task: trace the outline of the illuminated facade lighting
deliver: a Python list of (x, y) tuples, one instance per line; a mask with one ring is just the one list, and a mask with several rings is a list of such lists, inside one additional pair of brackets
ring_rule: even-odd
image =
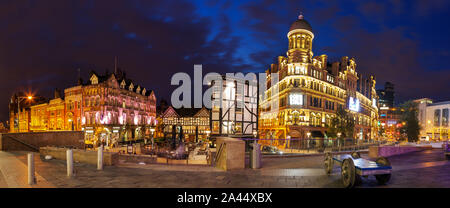
[[(287, 35), (289, 43), (286, 56), (278, 56), (278, 62), (270, 65), (266, 72), (266, 83), (267, 89), (260, 98), (259, 105), (259, 121), (258, 126), (260, 138), (264, 138), (272, 144), (281, 147), (295, 146), (297, 144), (286, 142), (285, 138), (305, 138), (309, 135), (313, 137), (320, 135), (324, 136), (338, 108), (344, 108), (356, 121), (354, 138), (359, 131), (360, 139), (373, 139), (377, 137), (378, 119), (378, 97), (375, 89), (376, 79), (372, 76), (365, 78), (356, 72), (356, 59), (346, 57), (342, 57), (339, 62), (329, 63), (327, 59), (327, 55), (313, 56), (312, 47), (314, 34), (309, 23), (301, 17), (292, 24)], [(278, 75), (278, 80), (273, 81), (274, 74)], [(271, 139), (279, 139), (272, 143)]]

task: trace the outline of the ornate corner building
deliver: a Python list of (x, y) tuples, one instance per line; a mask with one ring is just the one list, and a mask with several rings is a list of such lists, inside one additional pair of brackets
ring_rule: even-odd
[(21, 100), (19, 116), (17, 114), (18, 103), (17, 94), (11, 98), (10, 109), (10, 122), (14, 124), (11, 128), (10, 132), (18, 132), (17, 127), (17, 120), (19, 120), (20, 126), (20, 132), (68, 131), (85, 131), (85, 144), (94, 144), (98, 141), (102, 141), (108, 145), (131, 140), (137, 140), (150, 137), (151, 133), (150, 129), (154, 127), (157, 123), (156, 116), (156, 99), (154, 91), (147, 89), (135, 84), (132, 80), (126, 78), (125, 73), (121, 71), (110, 74), (100, 75), (92, 71), (89, 78), (89, 81), (85, 83), (80, 79), (77, 85), (64, 90), (64, 99), (56, 89), (54, 98), (43, 102), (41, 98), (35, 98), (31, 101), (25, 100)]
[(355, 121), (355, 132), (353, 136), (362, 139), (374, 139), (377, 135), (378, 111), (377, 105), (378, 99), (375, 88), (376, 81), (374, 77), (364, 78), (356, 72), (356, 63), (354, 58), (342, 57), (339, 62), (329, 63), (326, 55), (313, 57), (312, 46), (314, 35), (312, 28), (301, 14), (298, 19), (292, 24), (287, 35), (289, 42), (289, 47), (287, 51), (287, 56), (278, 56), (278, 63), (271, 64), (266, 73), (266, 90), (260, 100), (259, 134), (260, 138), (271, 139), (277, 139), (273, 145), (289, 147), (283, 139), (289, 136), (293, 138), (307, 138), (307, 134), (313, 137), (326, 137), (327, 126), (331, 124), (331, 120), (336, 114), (338, 108), (346, 109), (353, 117)]

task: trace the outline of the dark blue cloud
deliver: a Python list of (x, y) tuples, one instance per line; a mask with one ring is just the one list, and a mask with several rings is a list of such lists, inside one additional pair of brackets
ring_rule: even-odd
[(290, 25), (301, 12), (311, 24), (316, 35), (313, 46), (315, 55), (328, 54), (333, 61), (342, 56), (355, 56), (360, 73), (374, 74), (381, 85), (387, 80), (395, 83), (399, 100), (423, 97), (445, 100), (450, 100), (449, 64), (450, 28), (444, 23), (450, 16), (449, 10), (450, 2), (445, 0), (414, 1), (400, 0), (372, 1), (346, 0), (307, 0), (303, 1), (291, 0), (284, 1), (268, 0), (252, 1), (248, 0), (238, 1), (217, 0), (211, 1), (150, 1), (139, 0), (61, 1), (41, 0), (37, 1), (0, 1), (0, 74), (0, 89), (0, 120), (6, 120), (9, 96), (16, 90), (31, 89), (40, 94), (50, 96), (53, 88), (64, 88), (76, 84), (79, 67), (85, 80), (89, 71), (94, 69), (102, 73), (106, 68), (113, 69), (115, 55), (119, 57), (119, 64), (131, 78), (146, 88), (155, 90), (158, 98), (169, 98), (173, 87), (167, 87), (172, 74), (182, 71), (192, 72), (194, 64), (204, 64), (204, 71), (233, 72), (264, 72), (278, 55), (285, 54), (287, 47), (286, 34)]

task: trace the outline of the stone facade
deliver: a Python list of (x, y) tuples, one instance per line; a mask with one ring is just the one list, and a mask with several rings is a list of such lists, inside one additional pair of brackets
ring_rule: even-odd
[(425, 98), (421, 99), (415, 100), (415, 102), (418, 103), (418, 118), (421, 129), (419, 138), (422, 140), (444, 141), (448, 140), (450, 131), (449, 119), (450, 109), (450, 101), (432, 103), (434, 102), (430, 99)]
[[(378, 134), (377, 130), (378, 116), (378, 99), (375, 88), (376, 81), (373, 76), (365, 78), (356, 71), (356, 62), (354, 58), (342, 57), (339, 62), (329, 63), (327, 59), (327, 55), (313, 56), (312, 47), (314, 35), (308, 22), (301, 15), (298, 20), (293, 23), (287, 35), (289, 46), (286, 56), (279, 56), (277, 63), (271, 64), (266, 73), (266, 85), (267, 89), (259, 103), (260, 114), (258, 127), (260, 138), (269, 139), (283, 139), (289, 136), (293, 138), (307, 138), (308, 132), (324, 137), (327, 129), (338, 108), (346, 109), (355, 119), (355, 135), (348, 136), (363, 140), (376, 138)], [(282, 147), (290, 147), (284, 140), (277, 140), (272, 144)]]
[[(156, 98), (154, 92), (138, 85), (131, 80), (127, 79), (124, 72), (116, 70), (116, 73), (100, 75), (92, 71), (89, 82), (85, 83), (80, 79), (77, 85), (64, 90), (64, 99), (56, 89), (54, 98), (47, 102), (35, 98), (27, 103), (22, 100), (20, 108), (20, 132), (74, 131), (84, 131), (87, 145), (97, 146), (101, 142), (107, 146), (112, 146), (119, 142), (140, 139), (149, 138), (151, 134), (150, 129), (157, 125), (156, 114)], [(11, 98), (10, 111), (10, 121), (12, 124), (17, 123), (17, 102), (14, 102), (19, 95)], [(12, 125), (11, 132), (17, 132), (16, 125)]]
[(216, 154), (217, 160), (216, 167), (220, 169), (227, 170), (245, 169), (245, 142), (241, 139), (226, 137), (217, 137), (217, 150)]

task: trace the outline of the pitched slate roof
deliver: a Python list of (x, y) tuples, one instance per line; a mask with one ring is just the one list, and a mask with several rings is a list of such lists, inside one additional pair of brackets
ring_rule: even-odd
[[(140, 86), (141, 90), (141, 91), (138, 93), (142, 95), (142, 91), (144, 88), (144, 87), (138, 84), (133, 82), (131, 79), (127, 79), (126, 77), (126, 73), (122, 71), (119, 69), (117, 73), (112, 73), (106, 72), (105, 75), (101, 75), (96, 72), (93, 70), (91, 70), (89, 77), (93, 77), (91, 76), (94, 75), (98, 78), (98, 83), (101, 83), (106, 81), (112, 76), (114, 76), (118, 82), (119, 86), (120, 86), (123, 80), (124, 80), (126, 84), (124, 88), (128, 90), (130, 85), (133, 83), (133, 92), (136, 92), (137, 87)], [(146, 91), (145, 96), (150, 96), (154, 91), (146, 88), (145, 87)], [(86, 83), (81, 83), (81, 85), (90, 85), (90, 80)]]

